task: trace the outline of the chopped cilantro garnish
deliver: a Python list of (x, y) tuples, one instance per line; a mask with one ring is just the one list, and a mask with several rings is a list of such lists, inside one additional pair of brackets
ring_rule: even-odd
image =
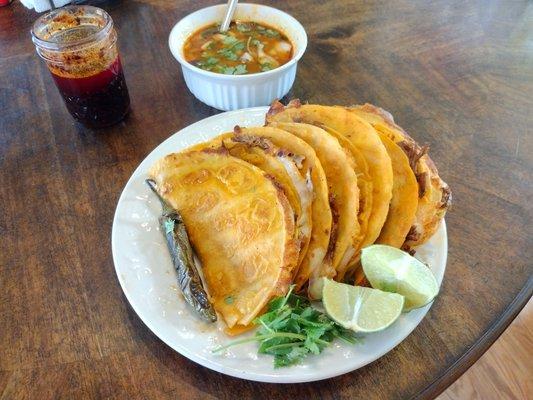
[(245, 74), (247, 71), (246, 65), (242, 64), (240, 64), (235, 67), (235, 70), (233, 74), (236, 75)]
[(219, 61), (219, 59), (215, 57), (209, 57), (206, 61), (206, 65), (214, 65), (218, 63)]
[(237, 54), (230, 49), (223, 49), (216, 52), (219, 54), (223, 57), (227, 59), (232, 61), (236, 61), (238, 58)]
[(286, 296), (274, 298), (269, 304), (267, 312), (254, 320), (254, 324), (260, 326), (254, 337), (234, 341), (224, 346), (216, 348), (212, 352), (219, 352), (229, 347), (240, 344), (255, 341), (259, 342), (258, 353), (267, 354), (274, 356), (274, 367), (277, 368), (297, 364), (310, 354), (319, 354), (337, 338), (353, 344), (358, 341), (353, 332), (342, 327), (333, 321), (325, 314), (312, 307), (308, 299), (292, 293), (293, 285)]
[(224, 300), (224, 302), (228, 305), (229, 305), (233, 304), (234, 300), (233, 296), (227, 296)]
[(208, 57), (206, 58), (196, 62), (196, 65), (201, 68), (207, 70), (211, 70), (219, 63), (219, 59), (215, 57)]
[(261, 65), (260, 63), (261, 71), (266, 72), (264, 71), (268, 71), (272, 69), (272, 65), (269, 63), (262, 63)]
[(224, 74), (231, 75), (237, 75), (244, 74), (247, 72), (246, 65), (242, 64), (240, 64), (236, 66), (225, 66), (221, 67), (220, 72)]
[(225, 35), (223, 40), (222, 41), (224, 45), (233, 45), (239, 41), (236, 37), (229, 35)]
[(242, 23), (237, 23), (236, 27), (238, 31), (243, 32), (248, 32), (252, 29), (251, 28), (248, 24)]
[(222, 72), (223, 74), (232, 75), (233, 75), (235, 71), (235, 67), (231, 66), (226, 66), (228, 67), (222, 67), (221, 73)]
[(280, 33), (274, 30), (270, 29), (266, 29), (263, 34), (271, 38), (275, 38), (280, 37)]
[(245, 46), (245, 43), (241, 41), (237, 40), (231, 44), (230, 47), (221, 49), (216, 52), (228, 60), (236, 61), (238, 58), (237, 52), (243, 50)]
[(198, 60), (198, 64), (205, 65), (214, 65), (218, 63), (219, 61), (219, 59), (215, 57), (210, 56), (207, 54), (202, 54), (202, 58), (199, 62)]

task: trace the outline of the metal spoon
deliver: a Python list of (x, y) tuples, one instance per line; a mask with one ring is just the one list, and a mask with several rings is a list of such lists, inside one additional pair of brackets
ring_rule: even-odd
[(234, 14), (238, 1), (239, 0), (228, 0), (226, 13), (224, 17), (223, 21), (220, 27), (219, 32), (223, 33), (227, 31), (228, 30)]

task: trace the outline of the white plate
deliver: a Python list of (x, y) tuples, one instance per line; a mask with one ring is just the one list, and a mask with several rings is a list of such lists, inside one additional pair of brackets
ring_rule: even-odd
[[(362, 344), (348, 345), (336, 342), (320, 355), (308, 357), (302, 365), (278, 369), (273, 368), (272, 356), (257, 354), (257, 343), (250, 343), (232, 348), (221, 354), (212, 354), (211, 349), (232, 340), (223, 333), (222, 323), (208, 324), (199, 320), (190, 312), (180, 294), (176, 282), (176, 277), (163, 236), (158, 227), (158, 220), (161, 210), (159, 202), (144, 183), (148, 169), (155, 161), (169, 153), (178, 151), (232, 129), (235, 125), (248, 126), (263, 126), (266, 106), (223, 113), (205, 119), (183, 129), (166, 140), (148, 155), (134, 172), (123, 190), (116, 209), (112, 233), (112, 250), (117, 276), (128, 301), (141, 319), (162, 341), (184, 356), (206, 367), (228, 375), (250, 380), (283, 383), (308, 382), (337, 376), (357, 369), (377, 359), (395, 347), (413, 331), (429, 310), (430, 305), (403, 315), (389, 328), (381, 332), (367, 335)], [(447, 251), (447, 237), (444, 221), (434, 236), (418, 250), (417, 257), (429, 264), (440, 285), (445, 270)]]

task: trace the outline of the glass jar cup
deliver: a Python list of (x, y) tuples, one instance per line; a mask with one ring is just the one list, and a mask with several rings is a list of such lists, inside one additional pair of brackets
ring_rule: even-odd
[(91, 6), (70, 6), (54, 10), (40, 17), (35, 23), (31, 32), (37, 53), (44, 59), (61, 94), (68, 110), (74, 118), (89, 127), (98, 128), (112, 125), (122, 120), (129, 113), (130, 102), (127, 88), (117, 47), (117, 36), (112, 19), (104, 10)]

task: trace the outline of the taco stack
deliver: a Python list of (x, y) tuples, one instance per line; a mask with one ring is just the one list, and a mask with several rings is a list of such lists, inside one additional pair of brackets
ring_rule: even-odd
[(365, 280), (359, 261), (362, 248), (375, 243), (385, 244), (413, 252), (434, 234), (451, 203), (451, 190), (440, 177), (426, 146), (421, 146), (395, 123), (391, 114), (370, 104), (350, 107), (313, 105), (294, 100), (286, 105), (276, 102), (267, 111), (264, 127), (240, 127), (179, 153), (168, 155), (153, 166), (150, 176), (156, 181), (159, 194), (182, 214), (193, 246), (201, 263), (209, 294), (214, 306), (230, 328), (244, 327), (254, 319), (272, 297), (285, 293), (292, 282), (298, 292), (305, 293), (315, 278), (326, 277), (345, 282), (362, 284)]

